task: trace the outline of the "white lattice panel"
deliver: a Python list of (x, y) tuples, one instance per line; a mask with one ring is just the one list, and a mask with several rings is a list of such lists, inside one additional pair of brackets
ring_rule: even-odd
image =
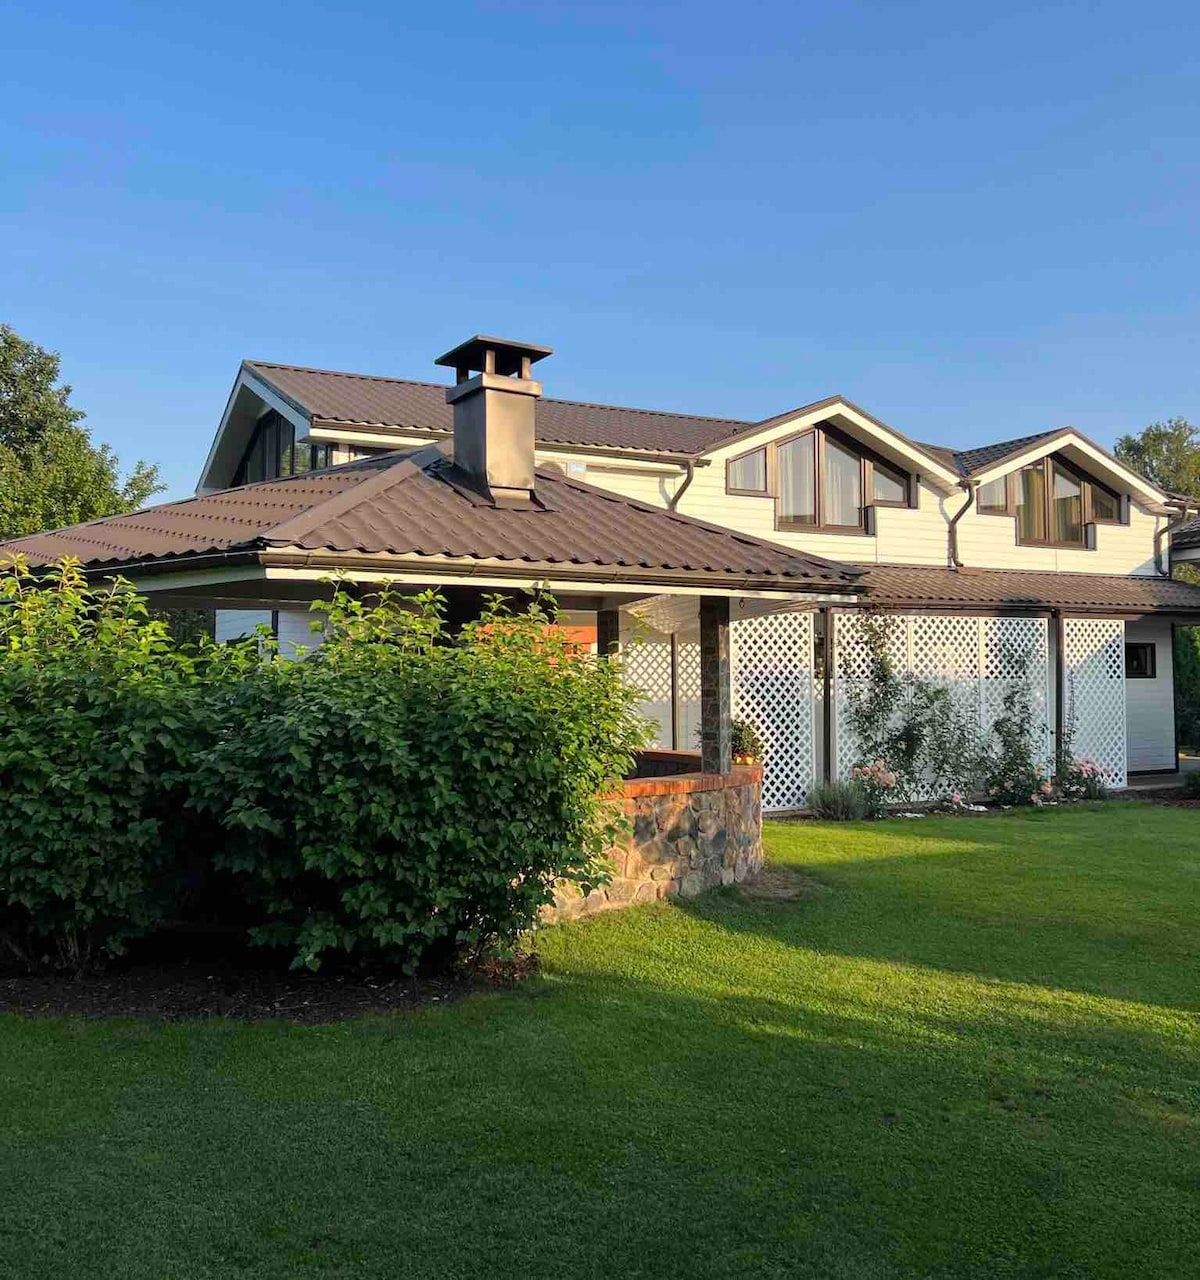
[(1032, 693), (1032, 705), (1041, 747), (1043, 766), (1047, 771), (1053, 767), (1053, 734), (1050, 722), (1048, 625), (1045, 620), (1034, 618), (996, 618), (980, 620), (983, 640), (980, 687), (981, 701), (981, 728), (986, 732), (1001, 713), (1005, 692), (1024, 670)]
[(671, 683), (671, 660), (670, 637), (634, 620), (627, 622), (623, 616), (621, 634), (622, 671), (625, 682), (639, 690), (645, 697), (638, 711), (657, 725), (653, 746), (672, 748)]
[(1124, 640), (1124, 621), (1119, 619), (1088, 618), (1063, 620), (1065, 694), (1064, 725), (1074, 728), (1073, 749), (1076, 756), (1090, 756), (1098, 762), (1110, 787), (1118, 788), (1126, 786), (1126, 706)]
[(701, 679), (699, 635), (697, 627), (691, 627), (676, 634), (677, 653), (678, 711), (679, 739), (675, 746), (678, 750), (699, 750)]
[(769, 811), (803, 808), (815, 776), (814, 632), (812, 612), (788, 612), (735, 620), (731, 626), (733, 644), (732, 677), (733, 715), (753, 720), (764, 739), (763, 809)]
[[(996, 618), (931, 615), (890, 615), (888, 651), (898, 672), (945, 683), (964, 722), (973, 726), (982, 740), (1000, 710), (1004, 690), (1024, 672), (1033, 693), (1037, 735), (1048, 752), (1048, 634), (1046, 621), (1032, 618)], [(870, 668), (870, 651), (865, 639), (860, 614), (835, 614), (834, 686), (836, 775), (846, 778), (859, 758), (859, 747), (849, 726), (849, 695), (852, 688), (863, 688)], [(918, 785), (915, 796), (924, 794)]]

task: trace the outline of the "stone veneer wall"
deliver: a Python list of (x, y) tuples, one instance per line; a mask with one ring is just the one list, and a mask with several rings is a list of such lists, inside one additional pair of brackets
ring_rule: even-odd
[(645, 902), (696, 895), (709, 888), (739, 882), (761, 868), (763, 862), (761, 792), (762, 767), (758, 765), (735, 766), (729, 775), (688, 774), (630, 780), (625, 783), (623, 807), (633, 826), (625, 844), (610, 851), (616, 873), (611, 883), (583, 897), (574, 887), (563, 889), (545, 915), (548, 920), (562, 920)]

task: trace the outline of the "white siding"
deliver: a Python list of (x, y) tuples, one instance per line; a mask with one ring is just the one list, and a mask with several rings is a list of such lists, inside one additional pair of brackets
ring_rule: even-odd
[(219, 643), (252, 635), (257, 627), (261, 625), (270, 630), (272, 626), (272, 610), (215, 610), (214, 638)]
[(250, 636), (260, 624), (271, 631), (274, 625), (282, 657), (296, 658), (298, 645), (310, 651), (320, 643), (320, 638), (311, 632), (310, 623), (316, 615), (300, 609), (278, 610), (217, 610), (215, 617), (215, 638), (219, 643)]
[(277, 614), (277, 626), (276, 635), (279, 643), (281, 657), (292, 658), (309, 653), (321, 643), (321, 635), (312, 631), (312, 623), (322, 616), (305, 610), (279, 610)]
[(1175, 768), (1174, 697), (1172, 632), (1170, 623), (1154, 618), (1127, 623), (1125, 640), (1130, 643), (1153, 643), (1156, 648), (1156, 679), (1127, 679), (1125, 683), (1128, 739), (1128, 767), (1129, 771), (1168, 770)]
[[(677, 508), (682, 513), (830, 559), (860, 564), (893, 563), (939, 566), (949, 565), (949, 522), (966, 500), (963, 491), (921, 478), (917, 508), (877, 508), (875, 537), (775, 529), (773, 498), (725, 493), (725, 462), (753, 446), (792, 434), (807, 420), (794, 420), (748, 440), (742, 440), (709, 453), (710, 465), (698, 467)], [(1015, 518), (968, 512), (958, 524), (960, 555), (965, 564), (982, 568), (1043, 570), (1056, 572), (1154, 575), (1154, 534), (1166, 520), (1132, 501), (1129, 525), (1097, 525), (1095, 550), (1028, 547), (1017, 545)], [(683, 473), (663, 474), (614, 458), (588, 464), (585, 479), (590, 483), (662, 507), (683, 483)]]

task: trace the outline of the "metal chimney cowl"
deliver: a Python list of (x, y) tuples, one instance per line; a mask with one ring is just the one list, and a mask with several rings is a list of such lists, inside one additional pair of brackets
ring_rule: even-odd
[(456, 385), (446, 390), (446, 401), (453, 406), (453, 445), (456, 470), (476, 489), (499, 507), (518, 509), (531, 506), (535, 481), (536, 403), (541, 394), (542, 384), (531, 377), (531, 364), (553, 353), (549, 348), (477, 335), (437, 359), (436, 364), (456, 369)]

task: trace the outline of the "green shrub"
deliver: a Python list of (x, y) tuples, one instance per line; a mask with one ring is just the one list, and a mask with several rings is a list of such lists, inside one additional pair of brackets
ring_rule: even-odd
[(1184, 786), (1186, 791), (1192, 795), (1200, 795), (1200, 771), (1192, 771), (1184, 774)]
[(336, 952), (413, 969), (430, 952), (476, 953), (511, 942), (552, 898), (555, 881), (601, 884), (609, 872), (602, 855), (615, 837), (618, 809), (611, 800), (645, 738), (645, 723), (632, 711), (639, 694), (623, 685), (618, 665), (578, 651), (564, 635), (548, 628), (553, 612), (539, 603), (516, 615), (494, 600), (483, 618), (452, 638), (443, 628), (441, 602), (429, 593), (415, 601), (385, 594), (370, 608), (339, 590), (327, 611), (326, 643), (301, 664), (265, 663), (210, 711), (228, 730), (197, 770), (193, 802), (225, 827), (217, 864), (237, 872), (267, 916), (255, 940), (290, 947), (295, 964), (314, 968)]
[(860, 820), (872, 816), (873, 804), (867, 789), (858, 779), (847, 781), (833, 781), (820, 783), (809, 789), (807, 801), (808, 807), (817, 818), (833, 821), (849, 821)]
[(190, 652), (176, 647), (163, 620), (149, 617), (144, 603), (125, 583), (100, 589), (87, 586), (76, 562), (65, 561), (41, 586), (20, 561), (0, 571), (0, 893), (0, 944), (31, 967), (47, 962), (76, 970), (122, 950), (127, 941), (152, 929), (173, 900), (175, 853), (187, 834), (183, 813), (186, 771), (197, 749), (196, 697), (208, 679), (233, 659), (214, 649)]

